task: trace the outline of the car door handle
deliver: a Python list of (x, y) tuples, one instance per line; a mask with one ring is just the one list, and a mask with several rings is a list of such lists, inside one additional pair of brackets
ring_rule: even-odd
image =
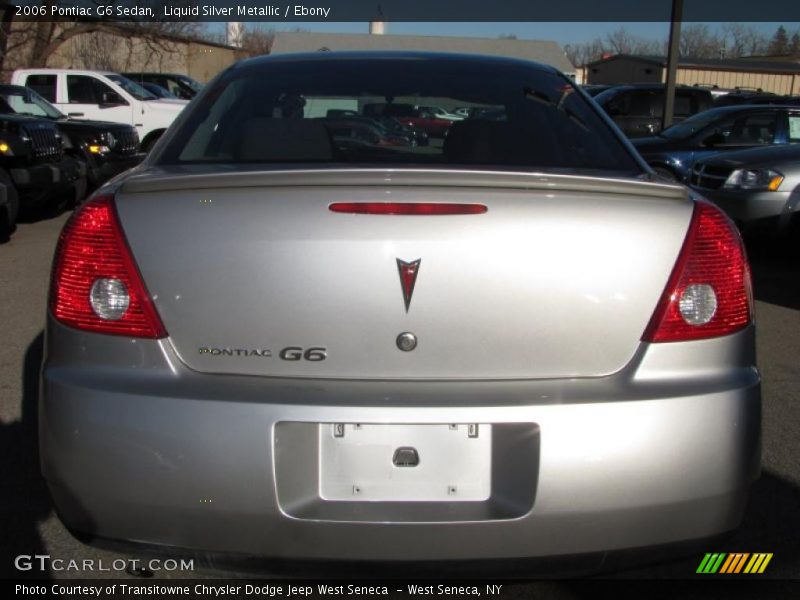
[(70, 112), (69, 111), (68, 116), (73, 117), (80, 117), (84, 116), (84, 113), (82, 112)]

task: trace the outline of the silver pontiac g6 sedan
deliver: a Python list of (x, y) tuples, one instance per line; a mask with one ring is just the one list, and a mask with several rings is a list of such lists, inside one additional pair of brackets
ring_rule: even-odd
[[(648, 168), (599, 109), (563, 75), (548, 67), (511, 59), (436, 54), (324, 53), (264, 57), (235, 64), (203, 89), (139, 168), (111, 182), (74, 213), (61, 235), (53, 267), (40, 417), (42, 469), (65, 526), (86, 536), (197, 550), (289, 558), (415, 560), (567, 556), (704, 539), (737, 528), (759, 467), (760, 391), (755, 359), (749, 267), (736, 229), (718, 209), (679, 186), (654, 182)], [(473, 109), (427, 146), (389, 144), (380, 137), (355, 139), (336, 124), (344, 115), (380, 118), (420, 105)]]

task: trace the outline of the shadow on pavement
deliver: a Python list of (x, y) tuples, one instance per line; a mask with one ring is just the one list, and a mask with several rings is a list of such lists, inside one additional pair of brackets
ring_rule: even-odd
[(764, 471), (759, 479), (752, 487), (749, 501), (741, 526), (734, 532), (720, 541), (710, 543), (696, 554), (667, 563), (620, 571), (606, 576), (612, 578), (648, 579), (653, 578), (682, 578), (697, 579), (696, 570), (704, 556), (705, 552), (719, 552), (774, 553), (766, 573), (767, 578), (791, 579), (800, 577), (800, 537), (797, 533), (800, 529), (800, 488), (788, 481), (768, 471)]
[(38, 437), (38, 413), (39, 373), (42, 360), (44, 335), (40, 332), (29, 345), (24, 358), (22, 389), (22, 420), (9, 423), (0, 423), (0, 498), (0, 530), (2, 537), (0, 544), (0, 578), (47, 578), (47, 574), (38, 570), (17, 571), (14, 566), (15, 556), (44, 554), (46, 549), (38, 531), (38, 524), (51, 514), (51, 502), (39, 466)]
[(791, 240), (782, 239), (772, 240), (763, 237), (746, 239), (747, 250), (751, 265), (755, 298), (761, 301), (794, 309), (800, 309), (800, 236)]

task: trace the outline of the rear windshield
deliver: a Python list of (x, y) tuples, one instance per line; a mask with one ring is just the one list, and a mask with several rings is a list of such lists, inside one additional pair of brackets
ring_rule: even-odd
[(297, 57), (231, 69), (207, 89), (182, 118), (157, 160), (159, 164), (233, 163), (276, 164), (399, 165), (431, 167), (478, 166), (532, 169), (600, 170), (637, 175), (642, 169), (590, 104), (564, 76), (520, 63), (442, 60), (419, 58), (345, 58), (318, 60)]

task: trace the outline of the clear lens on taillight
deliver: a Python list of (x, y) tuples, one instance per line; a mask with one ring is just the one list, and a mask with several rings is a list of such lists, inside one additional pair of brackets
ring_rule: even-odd
[(96, 196), (75, 212), (62, 231), (56, 251), (52, 274), (50, 296), (50, 309), (54, 317), (63, 324), (79, 329), (109, 334), (148, 338), (161, 338), (167, 335), (144, 285), (120, 226), (112, 196)]
[(643, 336), (645, 342), (665, 342), (701, 339), (731, 334), (744, 328), (752, 322), (752, 294), (749, 267), (741, 239), (734, 225), (716, 206), (704, 201), (697, 201), (689, 231), (675, 267), (654, 314)]
[(118, 320), (124, 317), (130, 304), (130, 297), (124, 283), (118, 279), (101, 278), (94, 281), (90, 291), (90, 301), (92, 308), (97, 316), (107, 320)]
[(679, 310), (682, 317), (688, 324), (695, 325), (703, 325), (711, 321), (716, 311), (718, 305), (716, 294), (713, 287), (708, 284), (693, 284), (688, 286), (681, 294), (679, 301)]

